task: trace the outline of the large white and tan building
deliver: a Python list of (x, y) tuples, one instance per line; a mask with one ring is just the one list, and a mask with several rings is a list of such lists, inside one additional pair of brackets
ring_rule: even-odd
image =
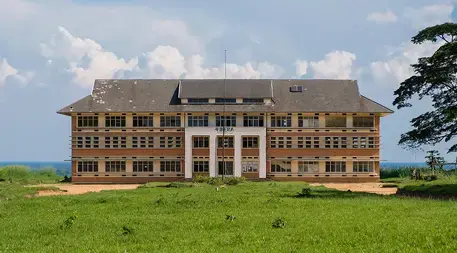
[(222, 175), (262, 179), (346, 182), (379, 181), (380, 139), (380, 121), (383, 116), (391, 114), (391, 110), (361, 95), (356, 80), (299, 80), (189, 79), (175, 80), (96, 80), (91, 94), (57, 112), (72, 117), (71, 152), (73, 182), (109, 182), (126, 183), (154, 181), (169, 181), (190, 179), (198, 175), (215, 177)]

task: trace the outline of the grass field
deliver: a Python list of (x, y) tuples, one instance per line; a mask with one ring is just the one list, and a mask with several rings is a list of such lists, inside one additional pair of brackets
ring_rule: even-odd
[[(109, 191), (72, 196), (30, 197), (37, 189), (22, 186), (25, 181), (13, 179), (13, 183), (0, 182), (0, 252), (457, 252), (457, 201), (437, 200), (374, 195), (364, 193), (342, 192), (319, 187), (311, 188), (311, 197), (296, 197), (307, 185), (303, 183), (249, 182), (222, 188), (217, 192), (215, 187), (204, 183), (196, 184), (175, 184), (181, 188), (165, 188), (163, 183), (152, 183), (132, 191)], [(26, 176), (26, 181), (31, 179), (41, 181), (45, 179), (40, 176)]]

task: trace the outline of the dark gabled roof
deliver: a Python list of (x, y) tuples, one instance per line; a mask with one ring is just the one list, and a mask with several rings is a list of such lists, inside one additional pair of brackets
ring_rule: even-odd
[[(260, 79), (225, 79), (225, 97), (230, 98), (272, 98), (272, 80)], [(179, 98), (220, 98), (224, 97), (224, 79), (184, 79), (180, 80), (181, 88)]]
[[(272, 103), (266, 104), (246, 104), (226, 105), (226, 111), (239, 112), (345, 112), (393, 113), (393, 111), (359, 94), (357, 82), (353, 80), (304, 80), (300, 79), (292, 80), (266, 80), (226, 79), (226, 97), (247, 98), (272, 97)], [(63, 114), (90, 112), (219, 112), (223, 111), (223, 105), (191, 105), (181, 104), (178, 96), (189, 98), (198, 98), (223, 97), (223, 90), (220, 94), (220, 85), (223, 80), (180, 80), (176, 79), (164, 80), (155, 79), (143, 80), (123, 80), (112, 79), (108, 80), (96, 80), (91, 94), (57, 112)], [(290, 87), (295, 85), (302, 86), (304, 92), (290, 92)], [(210, 87), (211, 82), (217, 83), (218, 89)], [(259, 87), (259, 91), (255, 91), (254, 87)], [(201, 91), (197, 90), (198, 87), (203, 87)], [(270, 95), (266, 97), (267, 89)], [(190, 86), (194, 88), (189, 90)]]

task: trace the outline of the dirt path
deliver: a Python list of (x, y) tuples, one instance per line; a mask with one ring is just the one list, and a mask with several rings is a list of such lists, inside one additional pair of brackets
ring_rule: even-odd
[(318, 186), (322, 185), (328, 188), (336, 189), (338, 190), (345, 191), (350, 190), (354, 192), (363, 192), (374, 193), (384, 195), (391, 195), (396, 194), (397, 190), (397, 188), (396, 187), (392, 188), (382, 188), (383, 183), (321, 183), (323, 184), (317, 183), (313, 183), (312, 186)]
[(38, 186), (47, 187), (58, 187), (61, 191), (46, 190), (37, 192), (37, 196), (41, 196), (64, 195), (71, 195), (84, 194), (90, 192), (99, 192), (103, 190), (127, 190), (136, 189), (140, 184), (89, 184), (85, 185), (75, 184), (46, 184)]

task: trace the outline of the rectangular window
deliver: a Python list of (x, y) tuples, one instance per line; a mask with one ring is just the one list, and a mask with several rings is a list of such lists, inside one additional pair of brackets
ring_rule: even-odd
[(153, 172), (153, 161), (133, 161), (133, 172)]
[(92, 136), (94, 137), (88, 136), (83, 136), (85, 137), (78, 136), (77, 139), (77, 148), (99, 148), (99, 137), (97, 136)]
[(110, 128), (118, 128), (125, 127), (126, 125), (126, 117), (124, 116), (106, 116), (105, 121), (105, 127)]
[(77, 136), (77, 148), (83, 148), (84, 146), (83, 137), (79, 136), (78, 138)]
[(264, 125), (264, 116), (244, 116), (243, 119), (243, 126), (246, 127), (263, 127)]
[(301, 173), (318, 173), (319, 171), (319, 162), (317, 161), (299, 161), (298, 164), (298, 171)]
[(226, 104), (232, 104), (236, 103), (236, 98), (216, 98), (215, 101), (215, 103), (222, 104), (224, 103), (224, 100)]
[(366, 117), (359, 116), (355, 117), (354, 115), (353, 120), (353, 127), (362, 128), (373, 128), (374, 126), (374, 117), (370, 116), (364, 116)]
[(207, 104), (209, 103), (209, 99), (207, 98), (187, 98), (188, 102), (186, 103), (191, 104)]
[(249, 160), (242, 160), (242, 172), (245, 173), (249, 173), (258, 172), (259, 168), (259, 161)]
[(319, 137), (305, 137), (299, 136), (298, 139), (298, 148), (319, 148)]
[(234, 172), (233, 161), (227, 161), (221, 162), (223, 161), (218, 161), (218, 175), (234, 175)]
[(160, 161), (160, 172), (180, 172), (181, 170), (181, 162), (179, 161), (175, 161), (171, 160), (173, 161)]
[(77, 164), (78, 172), (89, 172), (93, 173), (98, 172), (98, 161), (78, 161)]
[(262, 104), (264, 103), (264, 99), (262, 98), (243, 98), (243, 103), (252, 104)]
[(299, 116), (298, 119), (298, 125), (299, 127), (308, 128), (318, 128), (319, 126), (319, 121), (318, 117)]
[(191, 127), (207, 127), (208, 125), (208, 116), (206, 115), (204, 116), (188, 116), (188, 126)]
[(132, 139), (132, 148), (154, 148), (154, 138), (153, 136), (149, 136), (147, 137), (143, 136), (137, 137), (138, 136), (133, 136)]
[(105, 172), (125, 172), (126, 170), (126, 162), (124, 161), (106, 161), (105, 164)]
[(111, 140), (111, 137), (107, 136), (105, 138), (105, 148), (111, 148), (111, 142), (112, 144)]
[(259, 148), (258, 137), (244, 137), (242, 138), (243, 142), (243, 148)]
[(354, 161), (353, 164), (353, 172), (358, 173), (369, 172), (373, 172), (374, 170), (374, 162), (372, 161)]
[(325, 141), (325, 148), (331, 148), (335, 149), (340, 148), (347, 148), (347, 137), (340, 137), (335, 136), (331, 137), (324, 137)]
[(325, 126), (328, 127), (346, 127), (346, 117), (344, 116), (326, 116), (325, 119)]
[(181, 116), (160, 116), (160, 126), (163, 127), (180, 127), (181, 125)]
[(205, 173), (209, 172), (209, 161), (203, 161), (197, 160), (199, 161), (193, 161), (193, 172), (198, 173)]
[(133, 127), (153, 127), (153, 116), (133, 116)]
[(272, 161), (271, 166), (271, 172), (274, 173), (284, 173), (291, 172), (291, 162), (289, 161)]
[(375, 141), (374, 137), (368, 137), (368, 148), (374, 148), (376, 147), (375, 142)]
[[(223, 137), (225, 138), (225, 148), (234, 148), (234, 137), (232, 136), (227, 136)], [(220, 148), (224, 147), (223, 138), (222, 136), (218, 136), (218, 148)]]
[(291, 117), (290, 115), (288, 116), (271, 116), (271, 127), (291, 127)]
[(80, 127), (91, 127), (95, 128), (98, 127), (98, 116), (78, 116), (77, 119), (77, 126)]
[(182, 137), (168, 136), (161, 136), (160, 139), (160, 148), (180, 148), (181, 146), (182, 141)]
[(224, 118), (225, 120), (225, 127), (236, 127), (236, 116), (234, 115), (230, 116), (216, 116), (216, 126), (219, 127), (223, 127), (224, 125)]
[(207, 136), (194, 136), (193, 139), (193, 148), (209, 148), (209, 137)]
[(342, 161), (326, 161), (326, 172), (330, 172), (341, 173), (346, 172), (346, 162)]
[(270, 147), (273, 148), (292, 148), (292, 137), (279, 137), (273, 136), (271, 137), (270, 138)]

